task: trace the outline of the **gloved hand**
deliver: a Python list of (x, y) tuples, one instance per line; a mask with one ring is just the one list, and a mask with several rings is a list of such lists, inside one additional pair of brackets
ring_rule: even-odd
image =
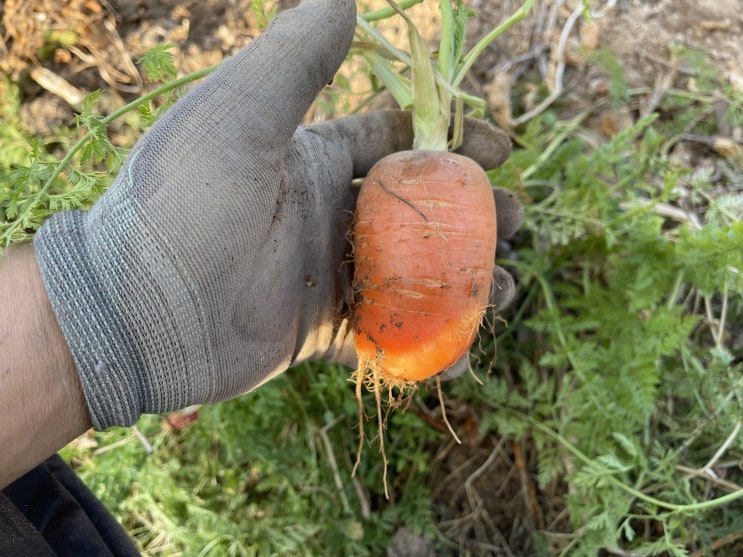
[[(400, 111), (373, 113), (306, 127), (297, 127), (316, 95), (331, 81), (349, 48), (355, 25), (355, 0), (308, 0), (299, 7), (279, 15), (265, 33), (177, 103), (137, 143), (114, 184), (89, 211), (57, 213), (42, 226), (35, 239), (35, 251), (50, 301), (75, 361), (95, 429), (132, 425), (142, 413), (159, 413), (192, 405), (229, 399), (253, 389), (297, 362), (316, 359), (353, 364), (355, 358), (345, 302), (349, 297), (352, 272), (347, 234), (357, 192), (351, 187), (352, 177), (363, 176), (381, 156), (412, 146), (411, 115)], [(468, 122), (462, 151), (490, 169), (507, 158), (510, 144), (504, 134), (482, 122)], [(499, 205), (498, 218), (502, 225), (518, 226), (521, 205), (511, 196)], [(513, 287), (506, 284), (497, 306), (506, 302)]]

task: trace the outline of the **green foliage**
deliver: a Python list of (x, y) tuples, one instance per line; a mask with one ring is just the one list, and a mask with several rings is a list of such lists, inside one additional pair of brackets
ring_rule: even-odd
[[(740, 528), (743, 492), (735, 483), (722, 490), (688, 471), (703, 470), (730, 435), (726, 449), (738, 455), (743, 443), (737, 433), (743, 413), (743, 365), (733, 346), (730, 331), (740, 327), (743, 255), (740, 184), (730, 180), (725, 195), (713, 196), (710, 182), (692, 179), (691, 171), (665, 157), (668, 148), (655, 116), (648, 116), (596, 149), (589, 149), (575, 132), (577, 120), (557, 123), (550, 128), (533, 120), (517, 140), (523, 148), (490, 176), (495, 184), (517, 184), (529, 199), (525, 225), (527, 242), (515, 263), (525, 301), (498, 340), (502, 366), (513, 369), (515, 378), (490, 377), (481, 391), (460, 392), (492, 410), (483, 427), (514, 437), (533, 436), (539, 452), (538, 481), (543, 488), (559, 480), (571, 485), (566, 501), (574, 533), (560, 555), (593, 555), (607, 549), (641, 555), (684, 555)], [(679, 195), (690, 195), (710, 207), (703, 223), (683, 211), (670, 211)]]
[(589, 55), (589, 60), (595, 61), (607, 74), (609, 87), (608, 92), (614, 106), (625, 105), (630, 99), (628, 88), (621, 63), (612, 52), (606, 49), (598, 49)]
[(68, 447), (63, 455), (77, 464), (77, 472), (136, 538), (146, 555), (383, 555), (388, 538), (396, 525), (402, 523), (419, 532), (433, 532), (429, 492), (424, 483), (430, 460), (421, 448), (440, 441), (441, 434), (427, 427), (411, 413), (395, 413), (391, 418), (388, 431), (394, 481), (401, 496), (393, 506), (382, 503), (381, 460), (368, 449), (355, 481), (350, 476), (358, 438), (354, 427), (358, 412), (349, 370), (341, 366), (301, 366), (292, 370), (261, 389), (230, 402), (202, 408), (198, 420), (181, 431), (164, 428), (164, 418), (151, 416), (141, 418), (138, 427), (155, 449), (149, 456), (129, 430), (115, 428), (95, 435), (97, 449)]
[[(582, 134), (588, 112), (566, 121), (549, 112), (514, 133), (517, 147), (507, 164), (489, 174), (493, 183), (513, 188), (525, 201), (526, 215), (515, 261), (503, 261), (518, 273), (519, 299), (506, 327), (497, 327), (497, 346), (484, 340), (480, 357), (483, 385), (465, 377), (445, 386), (445, 397), (467, 405), (477, 414), (482, 434), (532, 445), (537, 458), (525, 475), (533, 477), (545, 515), (545, 527), (532, 535), (532, 547), (546, 555), (686, 555), (743, 530), (743, 476), (737, 466), (743, 451), (743, 363), (739, 338), (743, 327), (743, 170), (735, 160), (719, 161), (723, 188), (703, 172), (682, 166), (668, 154), (682, 133), (707, 134), (715, 100), (726, 99), (730, 123), (741, 125), (742, 99), (697, 53), (679, 52), (694, 72), (694, 88), (669, 90), (657, 114), (648, 115), (596, 148)], [(391, 410), (385, 435), (393, 501), (383, 499), (382, 459), (374, 443), (366, 445), (356, 478), (350, 476), (356, 452), (358, 410), (349, 369), (306, 364), (235, 401), (204, 407), (197, 422), (180, 431), (167, 428), (162, 417), (144, 417), (137, 426), (154, 448), (148, 455), (131, 430), (114, 429), (94, 436), (97, 447), (71, 445), (63, 453), (149, 555), (383, 555), (395, 528), (404, 525), (437, 541), (437, 555), (452, 555), (452, 540), (442, 540), (430, 479), (436, 465), (431, 455), (449, 439), (414, 411)], [(114, 177), (128, 151), (110, 141), (107, 125), (126, 114), (137, 114), (140, 133), (176, 99), (180, 88), (213, 68), (177, 80), (167, 44), (139, 60), (149, 79), (168, 82), (109, 116), (96, 113), (100, 92), (88, 97), (70, 135), (47, 141), (29, 137), (20, 127), (18, 89), (8, 81), (0, 104), (4, 125), (0, 130), (0, 246), (28, 238), (52, 212), (91, 205)], [(633, 99), (616, 58), (598, 51), (595, 60), (609, 75), (612, 101), (624, 105)], [(349, 85), (341, 76), (334, 91), (322, 98), (337, 110)], [(423, 388), (411, 404), (425, 406), (434, 397)], [(70, 146), (61, 162), (52, 155), (52, 144)], [(373, 420), (367, 424), (367, 439), (380, 435)], [(366, 399), (367, 416), (377, 415), (373, 399)], [(262, 1), (253, 8), (270, 17)], [(551, 533), (563, 545), (546, 543)]]
[(269, 2), (265, 0), (259, 0), (251, 3), (251, 10), (255, 16), (258, 26), (261, 31), (265, 30), (268, 25), (277, 13), (277, 6), (275, 3), (272, 7), (268, 7)]
[(20, 95), (18, 87), (8, 77), (3, 77), (0, 82), (0, 119), (4, 123), (0, 128), (0, 177), (4, 176), (18, 161), (24, 159), (28, 150), (30, 137), (23, 133), (20, 118)]
[(141, 57), (136, 60), (150, 81), (157, 82), (163, 82), (175, 79), (177, 73), (172, 54), (169, 50), (176, 46), (171, 43), (157, 45), (149, 50)]
[[(151, 125), (160, 113), (177, 100), (173, 92), (213, 71), (217, 65), (171, 80), (121, 108), (105, 116), (96, 111), (101, 92), (93, 92), (85, 99), (81, 111), (73, 120), (80, 137), (59, 161), (46, 148), (47, 144), (68, 143), (66, 136), (45, 143), (35, 138), (28, 138), (21, 129), (6, 133), (19, 143), (28, 142), (23, 146), (27, 155), (0, 165), (0, 249), (12, 243), (30, 239), (44, 220), (56, 211), (89, 207), (111, 182), (128, 152), (128, 147), (115, 146), (109, 139), (108, 126), (114, 121), (138, 110), (143, 117), (139, 123), (138, 135)], [(164, 48), (157, 47), (142, 59), (153, 76), (173, 76), (172, 57)], [(16, 104), (12, 101), (2, 106), (18, 123), (18, 117), (11, 112)], [(157, 98), (159, 106), (156, 110), (148, 104)]]

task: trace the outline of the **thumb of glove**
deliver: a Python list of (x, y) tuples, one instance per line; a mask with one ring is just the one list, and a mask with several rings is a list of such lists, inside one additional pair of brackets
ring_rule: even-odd
[[(255, 125), (254, 133), (260, 134), (266, 147), (284, 149), (313, 101), (322, 88), (329, 84), (348, 52), (355, 29), (355, 2), (351, 0), (306, 0), (296, 8), (278, 14), (252, 48), (247, 48), (230, 61), (223, 80), (211, 80), (212, 89), (229, 88), (219, 97), (241, 110), (248, 110), (253, 123), (269, 124), (270, 129)], [(233, 107), (226, 105), (218, 108), (226, 115)], [(262, 119), (253, 118), (254, 114), (263, 114)]]

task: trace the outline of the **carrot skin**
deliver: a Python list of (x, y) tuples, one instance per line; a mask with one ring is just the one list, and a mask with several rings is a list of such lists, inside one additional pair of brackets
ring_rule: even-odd
[(471, 346), (488, 304), (492, 280), (496, 242), (496, 214), (492, 188), (483, 170), (471, 159), (448, 152), (415, 150), (396, 153), (382, 159), (371, 169), (360, 191), (353, 232), (355, 305), (354, 312), (355, 342), (360, 369), (371, 368), (391, 380), (418, 381), (441, 372), (461, 358)]

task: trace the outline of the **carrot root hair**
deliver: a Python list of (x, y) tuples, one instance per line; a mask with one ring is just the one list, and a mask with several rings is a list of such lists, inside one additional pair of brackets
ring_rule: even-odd
[[(374, 394), (376, 405), (376, 416), (378, 427), (378, 440), (383, 462), (383, 480), (385, 496), (389, 500), (388, 465), (384, 442), (384, 435), (387, 428), (387, 413), (383, 411), (383, 406), (387, 406), (387, 410), (408, 404), (417, 388), (417, 383), (386, 374), (371, 362), (362, 363), (350, 378), (355, 382), (355, 390), (359, 411), (359, 442), (356, 457), (356, 461), (353, 467), (352, 476), (356, 474), (361, 458), (366, 437), (364, 425), (368, 417), (365, 411), (362, 395), (364, 389)], [(386, 389), (386, 398), (382, 395)]]
[(451, 424), (448, 419), (446, 411), (445, 403), (443, 395), (443, 391), (441, 385), (441, 380), (440, 376), (436, 376), (436, 382), (437, 392), (440, 406), (442, 413), (442, 418), (450, 433), (458, 445), (463, 443), (454, 430)]

